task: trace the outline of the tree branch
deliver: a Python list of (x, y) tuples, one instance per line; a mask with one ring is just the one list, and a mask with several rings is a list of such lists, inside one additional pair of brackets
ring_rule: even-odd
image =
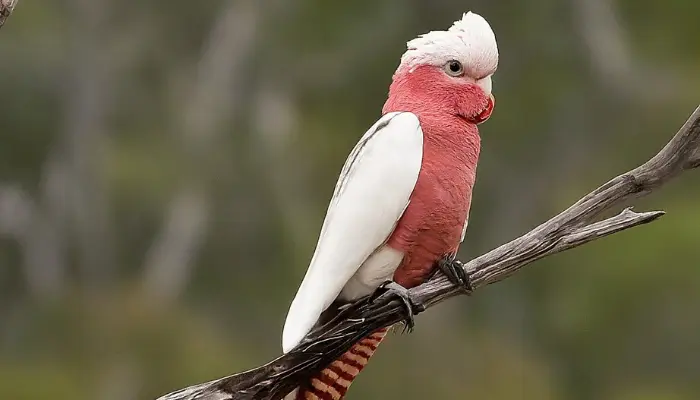
[(20, 0), (0, 0), (0, 29), (12, 13), (17, 4)]
[[(475, 289), (503, 280), (524, 266), (536, 260), (638, 225), (650, 222), (665, 214), (661, 211), (637, 213), (628, 208), (617, 215), (600, 221), (595, 221), (602, 213), (628, 200), (647, 194), (686, 170), (700, 166), (700, 107), (698, 107), (681, 129), (659, 153), (642, 165), (609, 181), (582, 198), (569, 208), (522, 236), (466, 263), (464, 267)], [(401, 301), (381, 298), (371, 304), (367, 299), (362, 299), (344, 309), (336, 318), (312, 331), (301, 344), (290, 352), (256, 369), (190, 387), (162, 396), (157, 400), (219, 400), (280, 399), (300, 383), (321, 370), (347, 350), (357, 341), (375, 330), (401, 321), (406, 317)], [(413, 299), (428, 308), (448, 298), (466, 293), (448, 281), (445, 276), (439, 275), (428, 282), (410, 290)]]

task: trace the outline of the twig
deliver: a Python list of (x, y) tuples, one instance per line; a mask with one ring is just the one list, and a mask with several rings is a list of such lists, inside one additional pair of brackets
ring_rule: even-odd
[(12, 13), (17, 4), (20, 0), (0, 0), (0, 29)]
[[(638, 225), (653, 221), (665, 213), (661, 211), (637, 213), (628, 208), (612, 218), (596, 221), (600, 215), (623, 202), (649, 193), (685, 170), (700, 167), (700, 107), (698, 107), (674, 137), (658, 154), (642, 165), (609, 181), (582, 198), (569, 208), (522, 236), (466, 263), (464, 267), (475, 289), (503, 280), (524, 266), (536, 260)], [(290, 352), (265, 365), (249, 371), (190, 387), (162, 396), (157, 400), (241, 400), (258, 399), (277, 400), (284, 396), (301, 382), (318, 372), (351, 347), (353, 343), (377, 329), (395, 324), (405, 318), (402, 303), (397, 300), (386, 300), (370, 303), (364, 298), (345, 309), (333, 320), (311, 332), (302, 343)], [(410, 290), (411, 296), (427, 308), (456, 295), (465, 293), (440, 274), (428, 282)]]

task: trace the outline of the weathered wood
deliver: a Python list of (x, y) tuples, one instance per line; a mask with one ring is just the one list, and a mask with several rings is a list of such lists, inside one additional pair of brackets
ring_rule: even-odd
[(20, 0), (0, 0), (0, 29), (12, 13), (17, 4)]
[[(665, 214), (661, 211), (637, 213), (628, 208), (616, 216), (598, 221), (601, 214), (631, 199), (650, 193), (682, 172), (700, 166), (700, 107), (698, 107), (679, 131), (659, 153), (642, 165), (609, 181), (585, 196), (567, 209), (524, 235), (466, 263), (464, 267), (475, 289), (503, 280), (524, 266), (536, 260), (638, 225), (650, 222)], [(249, 371), (190, 387), (162, 396), (157, 400), (208, 400), (279, 399), (305, 379), (318, 372), (351, 347), (353, 343), (377, 329), (400, 322), (404, 317), (405, 311), (400, 300), (380, 299), (371, 303), (365, 298), (351, 305), (330, 322), (311, 332), (297, 348), (267, 364)], [(451, 297), (465, 293), (440, 274), (433, 279), (409, 291), (413, 298), (428, 308)]]

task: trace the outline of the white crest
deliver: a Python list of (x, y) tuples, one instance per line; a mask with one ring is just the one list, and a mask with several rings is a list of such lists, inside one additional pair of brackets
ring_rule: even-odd
[(407, 51), (402, 55), (400, 69), (407, 67), (412, 69), (419, 65), (426, 64), (440, 66), (451, 60), (458, 60), (463, 64), (469, 77), (479, 79), (494, 73), (498, 63), (498, 51), (495, 36), (488, 22), (482, 16), (468, 11), (446, 31), (432, 31), (412, 40), (407, 43)]

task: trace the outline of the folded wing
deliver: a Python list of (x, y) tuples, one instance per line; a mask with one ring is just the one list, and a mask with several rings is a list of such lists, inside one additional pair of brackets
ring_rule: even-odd
[(312, 328), (323, 311), (337, 298), (343, 287), (371, 254), (387, 240), (406, 207), (417, 180), (421, 166), (423, 147), (423, 135), (418, 119), (413, 113), (397, 112), (385, 115), (367, 131), (352, 151), (341, 172), (323, 224), (316, 249), (306, 274), (289, 310), (283, 331), (283, 349), (285, 353), (297, 345)]

